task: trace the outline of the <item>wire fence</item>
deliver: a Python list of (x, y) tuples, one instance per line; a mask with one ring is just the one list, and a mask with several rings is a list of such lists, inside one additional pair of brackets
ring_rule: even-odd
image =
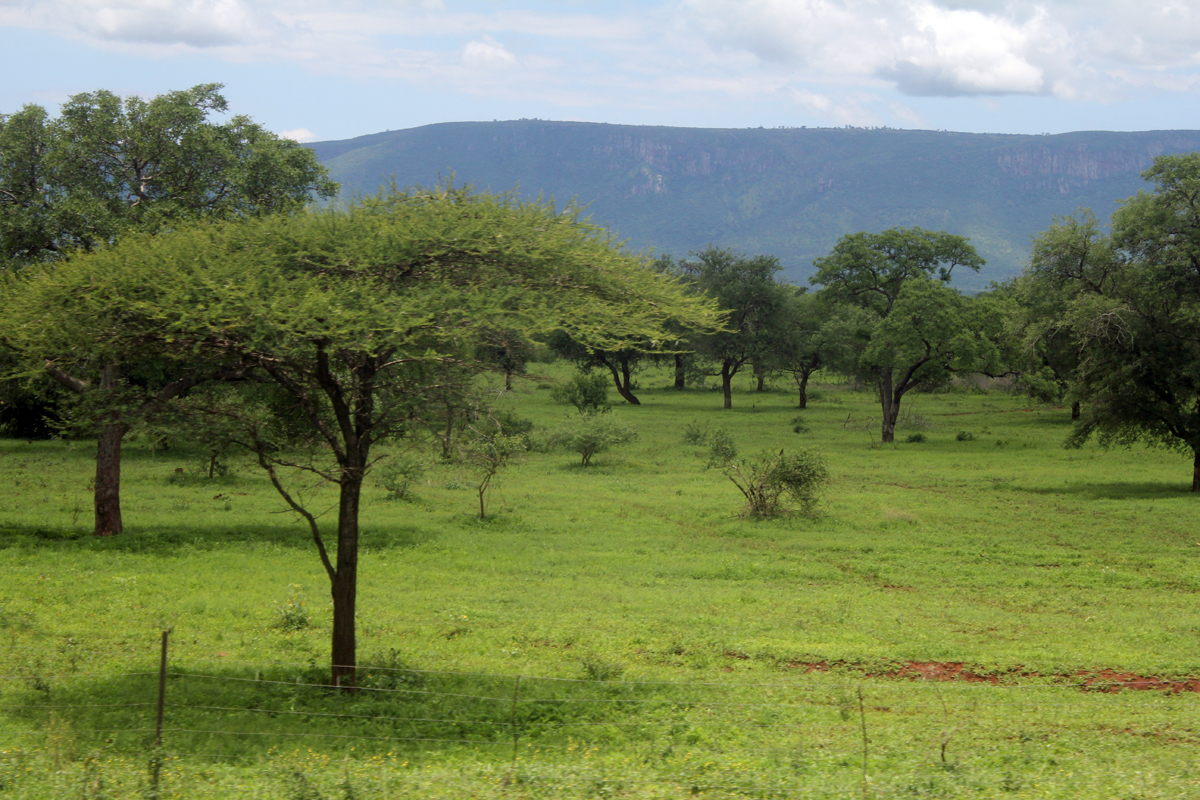
[[(746, 755), (761, 762), (804, 756), (862, 768), (864, 781), (871, 765), (906, 762), (949, 763), (957, 753), (980, 748), (1022, 750), (1051, 738), (1123, 736), (1190, 748), (1191, 761), (1200, 742), (1200, 698), (1189, 681), (1102, 680), (1093, 675), (1053, 679), (1024, 676), (1009, 680), (935, 680), (811, 672), (783, 682), (608, 681), (419, 670), (400, 666), (360, 666), (354, 690), (337, 687), (318, 669), (306, 664), (168, 663), (165, 635), (160, 669), (101, 674), (0, 675), (0, 753), (97, 747), (111, 753), (237, 764), (276, 758), (282, 753), (315, 750), (339, 756), (403, 755), (410, 759), (464, 751), (512, 770), (522, 763), (636, 754), (643, 759), (731, 761)], [(709, 785), (731, 791), (770, 790), (759, 784), (714, 779)]]

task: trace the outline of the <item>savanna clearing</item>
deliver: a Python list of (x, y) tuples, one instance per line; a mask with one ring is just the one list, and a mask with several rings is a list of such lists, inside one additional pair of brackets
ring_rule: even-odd
[[(673, 391), (666, 372), (641, 374), (640, 407), (620, 405), (610, 412), (637, 429), (640, 439), (596, 456), (587, 468), (573, 452), (530, 452), (495, 478), (481, 522), (472, 467), (438, 463), (432, 442), (416, 442), (428, 468), (408, 500), (390, 500), (375, 486), (365, 496), (358, 607), (363, 689), (352, 695), (325, 689), (329, 636), (328, 583), (308, 535), (249, 458), (227, 457), (228, 473), (209, 478), (207, 453), (141, 442), (125, 449), (125, 534), (105, 540), (90, 536), (93, 444), (0, 440), (0, 539), (5, 565), (0, 594), (0, 798), (150, 797), (160, 633), (171, 629), (159, 796), (184, 798), (585, 797), (784, 797), (1200, 798), (1200, 540), (1188, 458), (1159, 450), (1063, 449), (1070, 413), (1000, 391), (964, 390), (906, 396), (895, 445), (879, 446), (879, 400), (870, 392), (822, 382), (801, 412), (787, 383), (757, 394), (747, 380), (724, 411), (719, 390)], [(826, 455), (832, 480), (814, 514), (759, 521), (739, 517), (743, 498), (691, 439), (721, 427), (744, 455), (810, 446)], [(540, 381), (523, 380), (508, 394), (494, 393), (497, 406), (535, 422), (533, 440), (568, 417)], [(311, 509), (335, 505), (334, 490), (309, 484), (303, 494)], [(566, 367), (537, 365), (544, 373), (566, 378)]]

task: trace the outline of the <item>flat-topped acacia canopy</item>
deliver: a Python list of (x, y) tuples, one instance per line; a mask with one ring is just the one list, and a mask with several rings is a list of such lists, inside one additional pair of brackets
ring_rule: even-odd
[(34, 270), (13, 298), (23, 319), (20, 335), (56, 360), (103, 357), (118, 361), (206, 359), (267, 374), (292, 397), (312, 435), (327, 445), (327, 463), (302, 465), (338, 484), (340, 493), (335, 552), (328, 552), (316, 519), (291, 498), (275, 468), (287, 462), (260, 446), (255, 449), (281, 493), (308, 522), (331, 584), (334, 609), (332, 665), (335, 683), (352, 684), (355, 665), (355, 610), (359, 498), (372, 444), (396, 432), (422, 397), (440, 362), (465, 362), (472, 341), (498, 326), (532, 336), (558, 329), (599, 348), (634, 340), (654, 342), (667, 351), (680, 346), (670, 324), (698, 332), (720, 328), (720, 315), (711, 302), (647, 267), (643, 259), (623, 252), (606, 232), (579, 219), (578, 212), (445, 186), (432, 191), (381, 195), (345, 208), (185, 226), (157, 235), (130, 235), (111, 248)]

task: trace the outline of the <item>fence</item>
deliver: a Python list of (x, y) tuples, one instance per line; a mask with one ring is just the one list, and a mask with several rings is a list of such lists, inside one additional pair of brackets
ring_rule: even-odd
[[(791, 681), (771, 683), (579, 680), (425, 671), (393, 663), (360, 668), (358, 688), (352, 693), (334, 688), (315, 665), (170, 664), (165, 633), (159, 669), (100, 675), (6, 676), (0, 700), (2, 756), (39, 752), (57, 763), (97, 753), (149, 761), (148, 796), (158, 797), (163, 764), (261, 765), (290, 760), (316, 773), (321, 759), (359, 763), (371, 759), (382, 768), (411, 769), (469, 761), (504, 787), (543, 776), (547, 795), (573, 781), (586, 788), (612, 784), (638, 792), (680, 786), (695, 794), (778, 796), (845, 796), (900, 788), (954, 786), (970, 777), (1010, 796), (1029, 774), (1047, 781), (1067, 769), (1101, 787), (1104, 772), (1158, 770), (1157, 786), (1191, 788), (1197, 796), (1200, 701), (1193, 683), (1143, 683), (1133, 692), (1129, 680), (1021, 678), (955, 681), (870, 679), (849, 671), (797, 673)], [(812, 788), (822, 780), (829, 786), (825, 795)]]

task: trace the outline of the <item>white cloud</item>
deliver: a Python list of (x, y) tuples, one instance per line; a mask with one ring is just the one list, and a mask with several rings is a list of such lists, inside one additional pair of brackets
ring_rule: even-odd
[(682, 0), (682, 8), (698, 32), (719, 47), (753, 53), (764, 66), (808, 80), (883, 79), (911, 96), (947, 96), (1003, 94), (1052, 95), (1065, 98), (1109, 96), (1138, 83), (1165, 84), (1164, 71), (1200, 65), (1200, 4), (1185, 0), (1148, 4), (1139, 0), (899, 0)]
[(462, 56), (463, 63), (470, 67), (483, 68), (493, 68), (510, 66), (516, 64), (516, 57), (501, 44), (488, 35), (479, 40), (474, 40), (467, 43), (463, 49)]
[(432, 0), (0, 0), (0, 25), (46, 30), (110, 52), (165, 56), (188, 55), (248, 65), (271, 64), (358, 81), (372, 80), (512, 104), (517, 114), (532, 108), (577, 108), (718, 110), (730, 104), (769, 104), (804, 118), (860, 125), (919, 120), (919, 114), (895, 98), (1025, 95), (1074, 100), (1107, 101), (1152, 89), (1172, 94), (1200, 91), (1200, 0), (1045, 0), (645, 0), (641, 3)]
[(889, 59), (893, 63), (880, 65), (876, 74), (892, 79), (903, 92), (914, 95), (941, 95), (1014, 93), (1039, 94), (1047, 91), (1046, 68), (1035, 63), (1050, 53), (1037, 45), (1048, 41), (1044, 14), (1038, 14), (1020, 27), (1009, 21), (973, 10), (959, 9), (947, 10), (929, 4), (911, 10), (911, 32), (898, 38)]
[(72, 27), (84, 36), (120, 42), (159, 45), (181, 44), (197, 48), (236, 44), (245, 41), (257, 30), (270, 25), (270, 17), (252, 11), (242, 0), (121, 0), (117, 2), (103, 2), (97, 0), (70, 3), (70, 13), (60, 16), (60, 24)]
[(293, 140), (297, 142), (304, 143), (312, 142), (317, 140), (317, 135), (310, 130), (302, 127), (297, 129), (281, 131), (278, 135), (282, 138)]

